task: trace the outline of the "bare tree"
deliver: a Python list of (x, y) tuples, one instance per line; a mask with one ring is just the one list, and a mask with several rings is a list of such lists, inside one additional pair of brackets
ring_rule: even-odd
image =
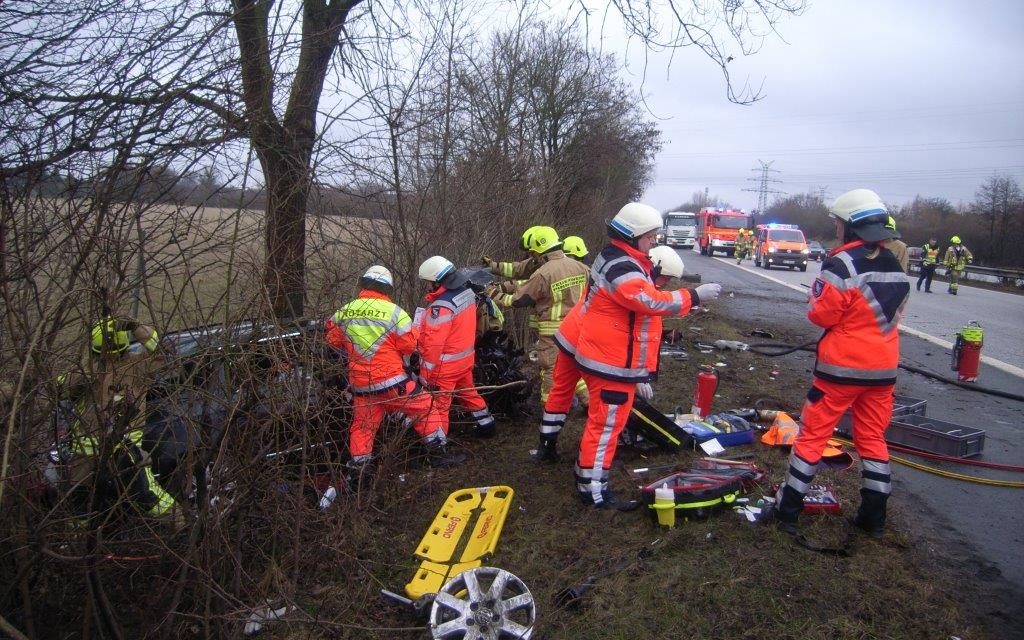
[(728, 100), (740, 104), (749, 104), (763, 98), (764, 82), (753, 85), (747, 79), (737, 88), (729, 65), (738, 57), (756, 54), (767, 36), (777, 33), (777, 25), (785, 16), (802, 14), (807, 6), (806, 0), (616, 0), (607, 4), (598, 1), (584, 0), (573, 5), (574, 17), (591, 28), (591, 22), (600, 24), (602, 30), (609, 13), (619, 13), (628, 36), (638, 39), (647, 50), (672, 52), (689, 47), (696, 47), (721, 70)]
[(979, 248), (978, 253), (991, 260), (1002, 262), (1009, 257), (1007, 253), (1007, 244), (1017, 231), (1014, 227), (1015, 217), (1019, 215), (1023, 200), (1020, 188), (1015, 179), (1009, 176), (994, 175), (981, 185), (976, 193), (976, 198), (971, 208), (973, 213), (985, 219), (988, 223), (988, 232), (987, 245)]

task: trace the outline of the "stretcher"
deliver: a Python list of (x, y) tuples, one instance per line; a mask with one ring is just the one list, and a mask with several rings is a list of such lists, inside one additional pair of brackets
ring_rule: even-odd
[(415, 556), (420, 559), (420, 564), (412, 578), (405, 586), (405, 592), (410, 599), (418, 600), (427, 595), (439, 593), (444, 585), (466, 570), (478, 568), (495, 550), (515, 491), (507, 486), (493, 486), (457, 490), (449, 495), (416, 548)]

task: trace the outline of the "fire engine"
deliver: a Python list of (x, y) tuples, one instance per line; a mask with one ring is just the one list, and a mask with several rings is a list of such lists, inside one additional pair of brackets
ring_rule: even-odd
[(700, 210), (697, 219), (697, 229), (698, 243), (701, 254), (711, 256), (716, 250), (731, 256), (734, 252), (736, 238), (739, 229), (750, 228), (752, 219), (750, 215), (738, 210), (705, 207)]

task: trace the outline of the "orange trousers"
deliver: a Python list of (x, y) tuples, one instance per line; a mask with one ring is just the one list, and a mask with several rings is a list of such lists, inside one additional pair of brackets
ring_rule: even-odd
[(882, 528), (886, 519), (886, 503), (892, 489), (888, 447), (883, 437), (892, 415), (894, 385), (878, 386), (844, 385), (815, 378), (801, 413), (801, 426), (790, 455), (787, 475), (777, 494), (777, 516), (782, 522), (795, 523), (803, 509), (803, 499), (812, 483), (826, 443), (844, 412), (853, 407), (853, 439), (861, 461), (861, 501), (856, 518), (859, 527)]
[(552, 371), (552, 385), (543, 406), (542, 421), (540, 431), (542, 436), (557, 436), (564, 426), (568, 413), (572, 407), (573, 398), (581, 384), (582, 376), (573, 357), (558, 349)]
[(486, 428), (493, 426), (494, 420), (489, 411), (485, 401), (474, 386), (472, 364), (467, 368), (460, 363), (460, 368), (453, 370), (447, 369), (442, 365), (437, 367), (427, 375), (421, 377), (430, 386), (433, 399), (431, 409), (424, 421), (424, 438), (432, 438), (445, 439), (449, 431), (450, 411), (453, 400), (457, 401), (458, 405), (472, 417), (479, 427)]
[(619, 435), (629, 418), (634, 398), (636, 383), (607, 380), (584, 372), (583, 376), (590, 393), (588, 417), (581, 440), (575, 470), (578, 493), (590, 495), (595, 503), (601, 503), (601, 493), (607, 489), (609, 472), (614, 460)]
[(792, 451), (806, 462), (813, 465), (819, 462), (827, 440), (833, 436), (835, 427), (845, 411), (853, 407), (853, 441), (860, 457), (884, 462), (890, 459), (884, 435), (892, 416), (894, 385), (878, 386), (845, 385), (815, 378), (801, 413), (801, 427)]
[(386, 414), (400, 412), (412, 420), (417, 433), (422, 436), (426, 435), (423, 419), (431, 409), (431, 395), (418, 388), (414, 380), (407, 380), (405, 383), (380, 393), (364, 395), (354, 395), (353, 400), (353, 418), (350, 430), (349, 443), (350, 455), (355, 462), (368, 459), (372, 453), (375, 436)]

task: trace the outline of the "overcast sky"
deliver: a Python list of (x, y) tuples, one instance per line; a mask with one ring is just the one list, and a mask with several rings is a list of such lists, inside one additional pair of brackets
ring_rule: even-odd
[[(649, 61), (645, 80), (641, 75), (642, 48), (635, 43), (628, 48), (629, 80), (644, 91), (651, 114), (658, 119), (665, 141), (654, 180), (644, 195), (644, 201), (663, 211), (689, 200), (692, 192), (705, 189), (746, 210), (756, 209), (757, 194), (743, 191), (756, 185), (758, 161), (772, 162), (773, 188), (792, 194), (825, 188), (829, 199), (857, 186), (875, 189), (888, 202), (903, 203), (918, 195), (946, 197), (954, 203), (971, 201), (978, 186), (995, 172), (1011, 175), (1024, 184), (1024, 1), (992, 0), (972, 3), (928, 0), (818, 0), (803, 16), (785, 19), (778, 27), (785, 41), (769, 37), (757, 55), (737, 58), (729, 65), (735, 81), (764, 82), (765, 99), (749, 107), (727, 102), (720, 70), (695, 49), (684, 49), (669, 66), (667, 55)], [(604, 49), (623, 50), (622, 44), (605, 38)]]

